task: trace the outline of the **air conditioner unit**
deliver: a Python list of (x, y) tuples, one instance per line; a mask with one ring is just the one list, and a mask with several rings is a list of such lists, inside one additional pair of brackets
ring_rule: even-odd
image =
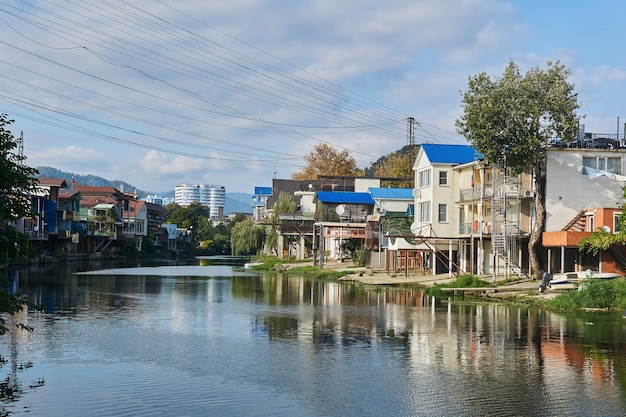
[(534, 191), (529, 190), (525, 190), (524, 193), (524, 197), (534, 197), (535, 193)]

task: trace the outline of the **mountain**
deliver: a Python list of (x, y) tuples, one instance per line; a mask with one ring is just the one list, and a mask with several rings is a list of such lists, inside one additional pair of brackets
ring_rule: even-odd
[[(141, 190), (134, 186), (122, 180), (108, 180), (98, 176), (90, 175), (83, 175), (62, 171), (56, 168), (40, 166), (36, 168), (39, 172), (38, 177), (53, 178), (59, 178), (64, 179), (69, 186), (74, 178), (77, 185), (94, 186), (111, 186), (121, 191), (132, 192), (136, 192), (139, 198), (143, 199), (149, 194), (156, 194), (165, 197), (174, 197), (174, 191), (153, 192)], [(225, 215), (232, 213), (252, 213), (252, 194), (238, 193), (229, 193), (227, 191), (224, 211)]]

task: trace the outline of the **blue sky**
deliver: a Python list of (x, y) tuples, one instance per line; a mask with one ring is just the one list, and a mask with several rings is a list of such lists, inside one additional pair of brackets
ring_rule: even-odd
[(482, 72), (500, 76), (511, 59), (524, 71), (559, 59), (569, 70), (581, 103), (580, 113), (587, 132), (616, 133), (626, 121), (626, 68), (621, 24), (626, 13), (625, 1), (390, 0), (298, 1), (267, 0), (193, 1), (136, 0), (132, 2), (58, 0), (23, 2), (9, 0), (0, 5), (0, 26), (4, 35), (0, 43), (0, 111), (17, 120), (10, 128), (16, 137), (23, 131), (25, 155), (30, 166), (50, 166), (70, 172), (123, 180), (149, 192), (167, 191), (184, 182), (224, 185), (228, 192), (253, 192), (254, 186), (270, 186), (273, 177), (288, 178), (304, 164), (304, 156), (322, 141), (338, 149), (348, 149), (361, 168), (407, 144), (406, 118), (418, 120), (415, 142), (466, 143), (455, 131), (454, 122), (461, 114), (460, 100), (469, 76)]

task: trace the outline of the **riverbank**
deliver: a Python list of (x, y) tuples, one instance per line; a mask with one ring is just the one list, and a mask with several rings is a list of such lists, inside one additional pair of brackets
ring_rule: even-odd
[[(357, 283), (362, 285), (385, 286), (402, 286), (417, 285), (425, 287), (432, 287), (454, 282), (457, 278), (454, 274), (446, 273), (440, 274), (402, 273), (404, 272), (390, 273), (384, 270), (374, 270), (363, 267), (356, 267), (350, 263), (343, 263), (331, 260), (324, 264), (323, 270), (334, 271), (340, 271), (345, 273), (339, 280)], [(505, 276), (496, 276), (494, 281), (493, 275), (483, 275), (477, 277), (484, 281), (493, 283), (494, 287), (474, 288), (449, 288), (450, 296), (462, 294), (473, 294), (480, 298), (493, 299), (504, 299), (509, 300), (522, 299), (527, 301), (532, 299), (541, 300), (546, 300), (554, 297), (561, 292), (557, 289), (551, 290), (549, 289), (542, 293), (539, 290), (539, 280), (522, 279), (514, 282), (505, 282)], [(292, 267), (312, 265), (312, 263), (304, 263), (288, 264)]]

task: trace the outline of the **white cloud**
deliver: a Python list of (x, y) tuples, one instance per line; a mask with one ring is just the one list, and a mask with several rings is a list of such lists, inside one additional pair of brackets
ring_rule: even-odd
[[(50, 30), (44, 31), (12, 15), (4, 18), (11, 26), (12, 44), (0, 46), (0, 57), (6, 61), (3, 73), (3, 106), (27, 136), (25, 152), (30, 163), (125, 180), (143, 189), (167, 190), (182, 182), (214, 182), (239, 191), (270, 184), (273, 176), (288, 177), (303, 165), (303, 156), (322, 140), (337, 148), (348, 148), (361, 166), (406, 144), (405, 117), (413, 116), (421, 123), (416, 140), (458, 141), (453, 121), (461, 114), (459, 92), (467, 89), (467, 77), (484, 71), (497, 77), (512, 58), (524, 70), (559, 59), (572, 68), (572, 78), (586, 107), (588, 127), (597, 120), (603, 130), (620, 107), (625, 75), (617, 54), (594, 55), (596, 48), (583, 45), (586, 38), (571, 32), (572, 22), (549, 20), (538, 12), (545, 5), (507, 0), (392, 0), (384, 2), (370, 0), (320, 1), (236, 0), (225, 2), (180, 1), (166, 4), (143, 0), (121, 5), (127, 12), (105, 7), (96, 9), (86, 3), (72, 3), (57, 24), (50, 14), (33, 9), (27, 17)], [(161, 19), (152, 28), (129, 23), (126, 17), (152, 19), (145, 11)], [(602, 42), (607, 50), (616, 40)], [(555, 37), (566, 30), (573, 36)], [(604, 40), (595, 32), (593, 41)]]

